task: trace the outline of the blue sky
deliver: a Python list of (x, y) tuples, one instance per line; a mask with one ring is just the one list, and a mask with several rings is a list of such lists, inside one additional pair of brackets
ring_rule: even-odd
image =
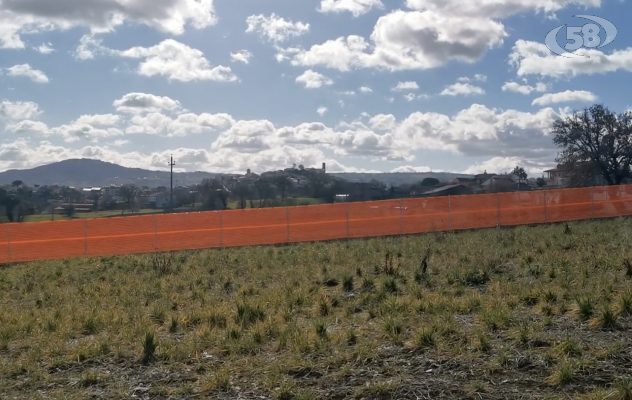
[[(629, 2), (617, 0), (381, 0), (239, 0), (114, 0), (58, 1), (53, 9), (48, 0), (0, 0), (0, 170), (31, 167), (68, 158), (90, 157), (138, 168), (165, 168), (171, 152), (181, 169), (242, 173), (247, 167), (257, 171), (288, 167), (294, 163), (317, 166), (326, 161), (331, 171), (403, 171), (504, 172), (520, 164), (534, 176), (553, 165), (556, 152), (548, 129), (554, 119), (598, 101), (619, 112), (632, 106), (627, 94), (632, 66), (631, 32), (624, 22), (632, 10)], [(613, 43), (599, 49), (580, 49), (576, 53), (592, 57), (558, 57), (544, 47), (544, 35), (559, 25), (581, 26), (591, 21), (572, 17), (577, 14), (596, 15), (610, 20), (619, 30)], [(564, 46), (564, 28), (557, 37)]]

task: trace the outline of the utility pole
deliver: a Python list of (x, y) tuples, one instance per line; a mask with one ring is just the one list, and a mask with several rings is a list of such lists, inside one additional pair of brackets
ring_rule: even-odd
[(173, 210), (173, 167), (175, 164), (172, 154), (168, 165), (170, 166), (170, 201), (169, 206), (170, 204), (170, 209)]

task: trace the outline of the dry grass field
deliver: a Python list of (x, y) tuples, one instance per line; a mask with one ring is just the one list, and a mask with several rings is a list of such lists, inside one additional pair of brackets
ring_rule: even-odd
[(0, 399), (348, 399), (632, 399), (632, 219), (619, 219), (555, 225), (284, 246), (195, 251), (166, 254), (77, 259), (0, 266)]

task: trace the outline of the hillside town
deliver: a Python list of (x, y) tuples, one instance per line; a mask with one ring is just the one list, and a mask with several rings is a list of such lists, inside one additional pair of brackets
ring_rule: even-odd
[[(516, 191), (525, 191), (605, 184), (599, 174), (583, 171), (578, 167), (571, 168), (560, 165), (556, 168), (544, 171), (545, 175), (535, 178), (529, 177), (523, 168), (518, 166), (510, 173), (501, 174), (488, 172), (467, 177), (459, 177), (443, 182), (435, 178), (426, 178), (414, 184), (391, 185), (375, 180), (368, 182), (351, 182), (328, 174), (324, 162), (320, 168), (307, 168), (302, 165), (257, 174), (247, 170), (245, 174), (224, 175), (192, 185), (181, 185), (152, 187), (132, 184), (113, 184), (97, 187), (81, 187), (37, 184), (18, 180), (0, 187), (0, 220), (7, 222), (21, 222), (29, 215), (46, 214), (72, 217), (77, 214), (87, 214), (105, 211), (118, 212), (122, 215), (137, 214), (143, 212), (171, 212), (309, 205), (323, 203), (368, 201), (415, 197), (447, 196)], [(581, 171), (582, 182), (576, 181), (577, 171)]]

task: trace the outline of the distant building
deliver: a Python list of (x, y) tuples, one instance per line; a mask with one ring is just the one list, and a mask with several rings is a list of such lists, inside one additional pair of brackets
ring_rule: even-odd
[(170, 192), (160, 192), (149, 195), (147, 199), (148, 205), (153, 208), (165, 208), (169, 207), (170, 201)]
[[(592, 162), (583, 162), (576, 165), (565, 164), (567, 165), (558, 164), (556, 168), (543, 171), (548, 175), (545, 179), (547, 186), (563, 187), (574, 186), (583, 186), (581, 185), (594, 186), (605, 185), (606, 181), (602, 173), (596, 169)], [(576, 179), (582, 182), (572, 182), (574, 174)]]

